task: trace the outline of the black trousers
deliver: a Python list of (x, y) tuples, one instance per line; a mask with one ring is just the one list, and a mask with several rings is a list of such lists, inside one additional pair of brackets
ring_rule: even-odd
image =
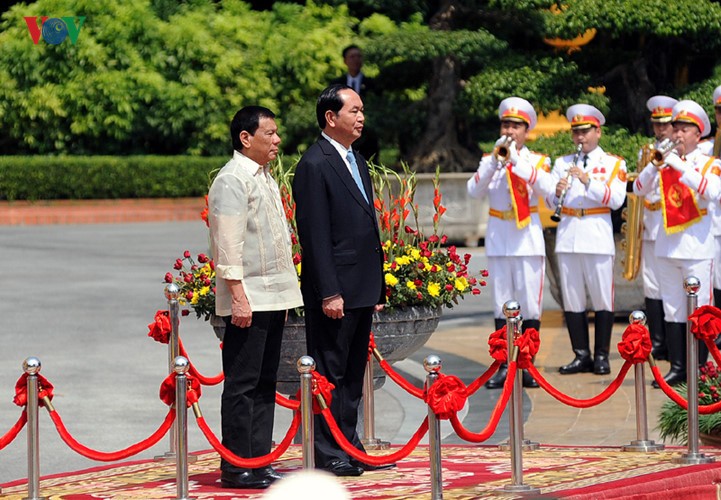
[[(222, 353), (223, 370), (225, 376), (221, 402), (222, 444), (235, 454), (243, 458), (251, 458), (266, 455), (271, 451), (274, 417), (277, 374), (280, 357), (281, 343), (286, 311), (253, 312), (251, 326), (247, 328), (239, 328), (230, 322), (231, 317), (226, 317), (226, 328)], [(221, 459), (221, 470), (229, 472), (244, 472), (249, 470), (237, 467)]]
[[(337, 320), (327, 317), (320, 308), (305, 308), (306, 340), (309, 355), (315, 360), (317, 371), (335, 385), (330, 410), (343, 434), (357, 449), (364, 450), (356, 429), (358, 417), (358, 410), (363, 390), (363, 381), (368, 353), (368, 345), (372, 321), (373, 307), (344, 310), (344, 318)], [(349, 457), (334, 440), (325, 419), (320, 415), (316, 415), (314, 420), (315, 438), (315, 462), (317, 467), (323, 468), (332, 461), (337, 459), (348, 461)]]

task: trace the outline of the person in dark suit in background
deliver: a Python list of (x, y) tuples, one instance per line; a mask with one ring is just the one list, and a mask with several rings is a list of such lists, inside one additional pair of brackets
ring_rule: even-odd
[[(316, 116), (323, 135), (307, 150), (298, 163), (293, 182), (293, 194), (296, 204), (296, 220), (303, 257), (301, 272), (301, 291), (304, 298), (307, 352), (315, 360), (318, 372), (335, 385), (330, 410), (346, 438), (359, 450), (364, 450), (356, 430), (373, 312), (382, 309), (386, 297), (382, 271), (383, 259), (379, 229), (374, 210), (372, 185), (365, 159), (350, 146), (361, 136), (364, 124), (363, 104), (359, 95), (348, 86), (337, 84), (324, 89), (317, 101)], [(337, 444), (322, 416), (316, 415), (315, 420), (315, 466), (339, 476), (355, 476), (377, 468), (353, 460)]]
[[(346, 74), (338, 78), (331, 80), (330, 84), (336, 84), (345, 85), (351, 88), (359, 95), (361, 99), (365, 99), (368, 93), (375, 91), (375, 82), (373, 78), (369, 78), (361, 71), (363, 64), (363, 55), (361, 49), (356, 45), (349, 45), (343, 49), (342, 53), (344, 62), (348, 70)], [(362, 136), (354, 144), (355, 149), (359, 152), (367, 159), (377, 162), (379, 159), (379, 147), (378, 138), (376, 134), (366, 126)]]

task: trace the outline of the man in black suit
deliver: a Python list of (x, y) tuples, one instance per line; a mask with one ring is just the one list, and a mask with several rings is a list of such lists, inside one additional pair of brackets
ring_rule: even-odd
[[(362, 71), (363, 61), (363, 57), (361, 49), (356, 45), (349, 45), (343, 49), (342, 53), (344, 62), (348, 70), (346, 74), (338, 78), (331, 80), (330, 84), (335, 84), (346, 85), (352, 89), (364, 100), (368, 92), (374, 92), (375, 83), (373, 79), (366, 76)], [(363, 135), (354, 144), (355, 150), (359, 152), (367, 159), (377, 162), (379, 154), (379, 145), (377, 135), (366, 126)]]
[[(301, 272), (301, 289), (304, 299), (307, 348), (316, 363), (318, 372), (335, 385), (330, 409), (345, 437), (359, 449), (363, 450), (356, 428), (363, 383), (373, 311), (381, 309), (386, 297), (382, 271), (383, 257), (378, 226), (374, 210), (372, 185), (365, 159), (350, 147), (361, 135), (364, 123), (363, 104), (358, 94), (347, 86), (336, 84), (325, 89), (318, 98), (316, 109), (317, 120), (323, 132), (321, 138), (305, 152), (297, 166), (293, 182), (293, 194), (296, 204), (296, 219), (303, 256)], [(339, 476), (358, 476), (365, 470), (378, 469), (351, 459), (334, 440), (322, 416), (315, 416), (315, 465)]]

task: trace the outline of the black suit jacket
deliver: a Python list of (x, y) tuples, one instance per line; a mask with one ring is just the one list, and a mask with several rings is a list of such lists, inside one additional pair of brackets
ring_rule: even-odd
[(307, 150), (297, 165), (293, 182), (293, 194), (296, 205), (296, 218), (299, 240), (302, 248), (301, 289), (306, 307), (320, 307), (322, 299), (339, 294), (343, 296), (345, 308), (349, 309), (372, 306), (385, 301), (385, 290), (382, 271), (383, 257), (378, 226), (373, 204), (373, 190), (365, 159), (356, 152), (356, 157), (364, 187), (370, 204), (362, 196), (345, 163), (336, 150), (325, 138), (321, 138)]
[[(362, 98), (364, 98), (368, 92), (375, 92), (375, 79), (363, 75), (361, 80), (359, 96)], [(334, 79), (330, 81), (330, 84), (338, 84), (347, 85), (347, 80), (348, 74), (345, 74), (340, 77)]]

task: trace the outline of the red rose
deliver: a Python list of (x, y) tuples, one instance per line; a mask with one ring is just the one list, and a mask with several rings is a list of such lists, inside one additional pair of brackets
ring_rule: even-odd
[(440, 240), (441, 245), (446, 243), (448, 239), (446, 235), (443, 235)]
[(202, 254), (198, 254), (198, 261), (201, 263), (206, 263), (210, 260), (209, 259), (205, 254), (201, 253)]
[(474, 295), (477, 295), (481, 293), (480, 289), (474, 288), (471, 293)]
[(172, 274), (168, 272), (166, 274), (164, 279), (166, 283), (172, 283), (174, 280), (174, 278)]
[(447, 268), (449, 272), (454, 272), (456, 269), (454, 265), (452, 264), (450, 264)]
[(471, 254), (467, 253), (465, 254), (464, 255), (464, 263), (467, 265), (472, 257)]
[(180, 259), (176, 259), (176, 260), (173, 267), (174, 267), (174, 269), (178, 270), (182, 269), (183, 265), (182, 261)]
[(487, 277), (489, 276), (489, 272), (486, 270), (480, 270), (482, 271), (480, 273), (482, 277)]
[(182, 311), (181, 309), (181, 315), (184, 316), (188, 316), (190, 313), (191, 312), (187, 309), (183, 309)]
[(438, 272), (438, 267), (435, 265), (433, 265), (430, 270), (430, 271), (434, 273), (437, 272)]
[(439, 237), (438, 236), (434, 234), (435, 235), (431, 235), (428, 239), (428, 241), (432, 243), (436, 243), (439, 241)]
[(185, 250), (183, 255), (184, 255), (185, 258), (190, 258), (191, 256), (191, 252), (190, 254), (189, 250)]
[(193, 281), (193, 277), (191, 274), (187, 273), (183, 275), (183, 281), (187, 283), (191, 283)]
[(451, 291), (452, 291), (454, 287), (450, 284), (446, 284), (445, 287), (446, 290), (450, 292)]
[(193, 291), (188, 291), (185, 296), (186, 299), (190, 301), (193, 297), (194, 295)]
[(479, 284), (481, 285), (479, 286), (485, 286), (487, 285), (486, 281), (481, 280)]
[(293, 256), (293, 264), (296, 265), (300, 263), (302, 259), (300, 254), (299, 253), (295, 253)]
[(414, 282), (415, 286), (420, 287), (421, 287), (423, 283), (422, 280), (418, 279), (417, 278)]
[(415, 232), (415, 230), (409, 226), (407, 224), (404, 229), (406, 233), (410, 234), (414, 234)]
[(213, 260), (212, 259), (209, 261), (209, 265), (212, 270), (215, 270), (215, 264)]

